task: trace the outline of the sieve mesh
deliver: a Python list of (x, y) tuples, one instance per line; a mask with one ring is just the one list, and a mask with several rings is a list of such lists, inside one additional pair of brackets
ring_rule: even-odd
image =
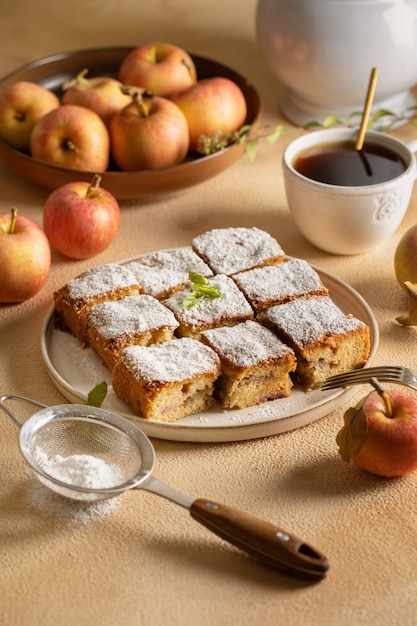
[(42, 461), (45, 457), (50, 458), (59, 455), (66, 457), (74, 455), (90, 455), (110, 465), (117, 466), (124, 482), (131, 480), (141, 471), (142, 459), (139, 447), (136, 442), (129, 434), (106, 422), (85, 418), (71, 417), (50, 420), (43, 424), (31, 434), (28, 444), (29, 452), (35, 464), (48, 474), (48, 469)]

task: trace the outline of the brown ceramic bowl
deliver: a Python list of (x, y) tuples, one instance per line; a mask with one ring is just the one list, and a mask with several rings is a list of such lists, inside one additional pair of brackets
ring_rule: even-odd
[[(245, 149), (244, 144), (230, 146), (222, 151), (209, 156), (189, 156), (182, 164), (162, 170), (136, 171), (124, 172), (114, 168), (102, 174), (101, 185), (119, 199), (148, 198), (175, 193), (203, 182), (217, 175), (235, 163), (242, 155)], [(111, 47), (99, 49), (90, 49), (58, 54), (40, 59), (26, 65), (2, 79), (0, 83), (0, 88), (11, 83), (23, 80), (35, 82), (61, 95), (61, 85), (85, 67), (89, 69), (89, 76), (100, 75), (116, 76), (121, 62), (132, 47)], [(0, 156), (9, 168), (30, 182), (50, 190), (74, 180), (91, 181), (95, 172), (77, 171), (46, 164), (12, 148), (0, 140)], [(199, 79), (217, 76), (224, 76), (234, 81), (241, 89), (245, 97), (248, 111), (246, 124), (256, 126), (260, 112), (260, 101), (257, 91), (245, 78), (233, 70), (215, 61), (200, 56), (192, 55)]]

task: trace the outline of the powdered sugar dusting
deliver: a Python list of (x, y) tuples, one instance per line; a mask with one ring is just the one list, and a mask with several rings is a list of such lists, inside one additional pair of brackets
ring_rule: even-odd
[(154, 347), (131, 346), (124, 350), (121, 357), (122, 362), (139, 378), (143, 378), (148, 381), (173, 382), (188, 380), (195, 376), (219, 369), (219, 358), (212, 349), (193, 339), (187, 338), (182, 338), (169, 341)]
[(175, 329), (179, 325), (173, 313), (165, 307), (156, 299), (147, 295), (140, 295), (138, 296), (128, 296), (116, 301), (110, 301), (99, 304), (94, 307), (89, 315), (89, 321), (95, 328), (100, 335), (106, 339), (114, 339), (127, 334), (132, 334), (132, 335), (156, 328), (168, 327)]
[(131, 271), (124, 267), (115, 263), (111, 263), (95, 267), (81, 274), (67, 283), (69, 297), (75, 300), (93, 297), (118, 289), (123, 289), (131, 287), (138, 287), (137, 281)]
[(214, 272), (230, 275), (269, 262), (275, 262), (284, 256), (284, 252), (276, 240), (268, 233), (257, 228), (234, 227), (236, 228), (213, 229), (193, 238), (192, 245), (197, 253), (202, 255)]
[(92, 489), (97, 489), (115, 487), (123, 483), (123, 477), (119, 467), (105, 462), (104, 460), (87, 454), (76, 454), (65, 457), (59, 454), (49, 457), (44, 451), (37, 448), (35, 451), (34, 457), (45, 472), (52, 477), (74, 486)]
[(328, 291), (315, 270), (304, 260), (294, 258), (287, 260), (281, 264), (257, 268), (237, 274), (233, 277), (238, 286), (243, 289), (250, 302), (255, 306), (275, 302), (285, 301), (291, 298), (309, 294), (327, 295)]
[(180, 321), (190, 325), (213, 323), (220, 319), (253, 318), (253, 311), (243, 294), (238, 288), (232, 279), (227, 276), (219, 274), (208, 280), (210, 287), (220, 291), (222, 297), (216, 298), (207, 297), (198, 302), (190, 309), (186, 310), (182, 302), (186, 296), (191, 293), (191, 289), (181, 291), (174, 294), (163, 303), (167, 306), (175, 313)]
[(258, 365), (269, 360), (275, 360), (280, 358), (288, 352), (293, 353), (291, 349), (277, 338), (273, 332), (253, 321), (249, 321), (230, 327), (224, 327), (208, 330), (202, 333), (212, 347), (218, 352), (221, 357), (225, 357), (235, 365), (239, 367), (250, 367)]
[(160, 297), (164, 294), (168, 294), (174, 290), (190, 285), (189, 272), (193, 271), (203, 276), (208, 277), (212, 276), (213, 272), (203, 260), (189, 247), (169, 251), (159, 251), (141, 258), (126, 265), (132, 272), (139, 283), (142, 291), (156, 297)]
[(265, 319), (292, 338), (299, 346), (304, 347), (331, 334), (344, 334), (366, 324), (351, 316), (345, 315), (328, 296), (314, 296), (310, 298), (299, 298), (284, 304), (272, 307), (265, 312)]

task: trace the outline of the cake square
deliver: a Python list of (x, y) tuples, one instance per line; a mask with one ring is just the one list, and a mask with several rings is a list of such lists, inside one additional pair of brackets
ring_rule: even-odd
[(166, 298), (173, 293), (190, 285), (189, 272), (192, 271), (205, 277), (209, 277), (213, 275), (212, 271), (204, 261), (189, 246), (181, 249), (154, 252), (126, 265), (132, 272), (139, 284), (142, 292), (160, 299)]
[(281, 263), (285, 256), (281, 247), (275, 239), (268, 233), (255, 227), (250, 228), (238, 227), (215, 229), (206, 232), (192, 239), (192, 248), (210, 267), (216, 273), (230, 275), (256, 267)]
[(186, 305), (186, 298), (194, 293), (192, 288), (176, 292), (163, 302), (174, 313), (179, 323), (179, 327), (175, 334), (182, 337), (188, 336), (198, 340), (204, 330), (220, 326), (230, 326), (254, 317), (253, 310), (242, 293), (231, 278), (225, 275), (220, 274), (206, 280), (208, 288), (218, 292), (219, 297), (203, 297), (196, 299), (194, 304), (188, 309)]
[(173, 313), (165, 307), (155, 298), (143, 294), (136, 296), (127, 296), (116, 301), (103, 302), (93, 307), (88, 316), (88, 338), (90, 347), (94, 349), (108, 368), (112, 370), (123, 349), (129, 345), (138, 345), (147, 346), (161, 343), (174, 338), (174, 330), (179, 326)]
[(172, 422), (189, 415), (207, 410), (211, 402), (215, 381), (220, 373), (220, 365), (219, 358), (211, 348), (190, 338), (184, 338), (173, 340), (153, 347), (131, 346), (124, 349), (113, 371), (112, 383), (115, 394), (130, 407), (134, 413), (146, 419), (167, 422)]
[(323, 283), (318, 274), (306, 261), (295, 258), (290, 258), (277, 265), (265, 266), (233, 275), (233, 279), (245, 295), (255, 312), (260, 311), (276, 304), (281, 304), (298, 297), (316, 295), (328, 295), (328, 290)]
[(328, 296), (313, 296), (309, 298), (298, 298), (281, 305), (274, 306), (261, 313), (259, 319), (295, 351), (297, 362), (296, 377), (306, 391), (318, 388), (329, 377), (349, 370), (363, 367), (366, 363), (370, 353), (370, 331), (367, 325), (351, 315), (345, 315)]
[(54, 298), (55, 308), (58, 314), (72, 332), (78, 339), (81, 345), (88, 346), (88, 315), (93, 306), (102, 302), (110, 300), (116, 300), (129, 295), (139, 295), (139, 286), (131, 271), (121, 265), (113, 263), (103, 265), (97, 266), (84, 272), (75, 278), (69, 281), (61, 288), (54, 292)]
[(222, 372), (215, 384), (214, 397), (224, 409), (240, 409), (262, 403), (266, 401), (289, 396), (293, 385), (290, 373), (296, 370), (296, 361), (294, 351), (286, 345), (269, 329), (254, 321), (247, 321), (231, 327), (221, 327), (203, 332), (201, 338), (202, 342), (210, 346), (218, 355), (220, 359)]

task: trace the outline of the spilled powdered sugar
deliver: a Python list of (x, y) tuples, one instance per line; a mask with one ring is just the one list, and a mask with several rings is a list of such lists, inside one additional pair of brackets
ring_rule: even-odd
[(121, 506), (121, 496), (109, 499), (92, 502), (78, 501), (67, 498), (51, 490), (34, 478), (28, 482), (26, 499), (30, 507), (47, 516), (59, 519), (59, 522), (70, 526), (79, 527), (86, 526), (99, 520), (115, 510), (117, 507)]
[[(94, 489), (118, 486), (123, 482), (123, 477), (118, 467), (104, 462), (103, 460), (89, 455), (76, 454), (65, 457), (61, 455), (56, 455), (49, 457), (39, 447), (35, 452), (34, 457), (47, 474), (71, 485)], [(114, 498), (96, 501), (80, 501), (65, 497), (59, 493), (60, 487), (56, 485), (57, 492), (50, 489), (37, 480), (32, 480), (28, 492), (28, 502), (32, 507), (49, 516), (54, 516), (71, 525), (85, 525), (106, 515), (115, 509), (119, 503), (119, 498)]]

